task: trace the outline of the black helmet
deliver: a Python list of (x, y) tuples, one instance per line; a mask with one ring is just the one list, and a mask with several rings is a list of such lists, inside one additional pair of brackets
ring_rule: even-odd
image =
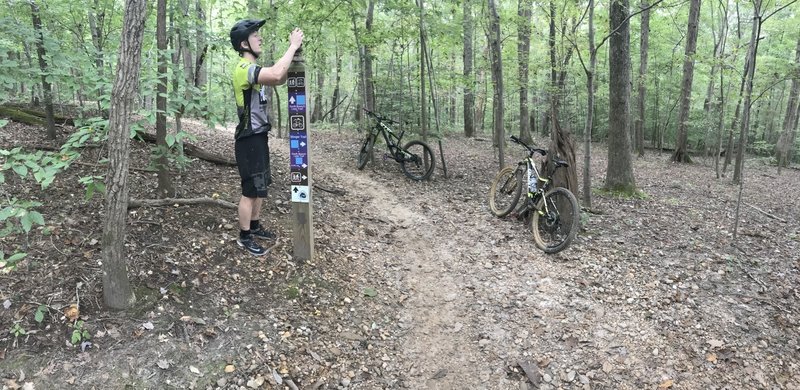
[(241, 42), (245, 42), (251, 34), (261, 28), (265, 24), (266, 20), (245, 19), (239, 21), (231, 28), (230, 35), (231, 43), (234, 49), (238, 52), (249, 52), (257, 57), (257, 55), (249, 49), (245, 49), (241, 48)]

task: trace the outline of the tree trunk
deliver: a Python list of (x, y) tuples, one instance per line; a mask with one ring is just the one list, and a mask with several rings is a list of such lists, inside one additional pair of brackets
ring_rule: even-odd
[(321, 120), (323, 113), (323, 97), (324, 77), (324, 73), (323, 69), (317, 69), (317, 91), (314, 91), (315, 98), (314, 99), (314, 105), (310, 121), (313, 123)]
[(688, 153), (688, 137), (689, 113), (691, 106), (691, 93), (693, 81), (694, 65), (697, 42), (697, 34), (700, 9), (700, 0), (691, 0), (690, 5), (689, 19), (687, 28), (686, 45), (683, 67), (683, 71), (680, 112), (679, 111), (678, 133), (676, 149), (672, 157), (672, 161), (683, 163), (690, 163), (691, 159)]
[[(375, 97), (373, 76), (371, 46), (367, 44), (364, 44), (364, 83), (366, 103), (369, 110), (375, 110)], [(375, 0), (369, 0), (366, 23), (366, 30), (367, 34), (372, 34), (372, 29)]]
[(787, 155), (791, 146), (790, 142), (793, 134), (796, 130), (798, 110), (798, 96), (800, 93), (800, 68), (797, 68), (797, 64), (800, 64), (800, 38), (798, 38), (796, 50), (795, 68), (792, 77), (792, 83), (781, 134), (776, 147), (776, 159), (778, 163), (778, 174), (780, 174), (782, 168), (788, 166)]
[(518, 52), (519, 80), (520, 88), (519, 92), (520, 112), (520, 139), (524, 142), (530, 144), (532, 140), (530, 128), (530, 120), (528, 102), (529, 51), (530, 51), (530, 27), (532, 14), (531, 10), (532, 4), (531, 0), (518, 0), (518, 34), (519, 38), (518, 43)]
[(558, 88), (557, 75), (556, 48), (556, 9), (554, 0), (549, 0), (549, 10), (550, 10), (548, 43), (550, 62), (550, 86), (548, 94), (548, 103), (547, 117), (545, 120), (545, 125), (543, 131), (551, 132), (552, 124), (551, 118), (553, 113), (553, 107), (557, 107), (557, 92)]
[[(103, 33), (103, 28), (105, 20), (105, 12), (97, 12), (101, 9), (99, 0), (94, 0), (93, 7), (88, 10), (88, 17), (94, 49), (95, 65), (97, 72), (98, 79), (105, 80), (105, 74), (103, 52), (105, 39)], [(98, 111), (105, 117), (107, 117), (107, 112), (103, 110), (101, 104), (102, 98), (106, 93), (105, 85), (102, 83), (98, 85), (99, 88), (96, 101)]]
[(44, 40), (41, 21), (39, 13), (39, 7), (35, 1), (31, 0), (30, 3), (33, 27), (36, 38), (36, 44), (38, 61), (41, 74), (42, 94), (44, 99), (47, 124), (46, 133), (48, 139), (53, 140), (56, 138), (53, 104), (52, 101), (52, 86), (47, 80), (48, 67), (45, 58), (46, 54), (44, 44)]
[(649, 38), (649, 26), (650, 14), (648, 0), (643, 0), (640, 7), (645, 10), (641, 14), (640, 53), (639, 76), (637, 80), (638, 88), (638, 103), (637, 107), (638, 115), (635, 121), (635, 149), (640, 157), (644, 157), (644, 138), (646, 114), (645, 106), (646, 100), (646, 87), (648, 60)]
[(593, 123), (595, 111), (595, 105), (594, 100), (595, 96), (594, 79), (597, 61), (596, 56), (594, 19), (594, 0), (589, 0), (588, 11), (588, 41), (590, 57), (590, 63), (588, 71), (586, 72), (587, 80), (587, 117), (584, 132), (584, 153), (583, 176), (583, 191), (582, 196), (583, 208), (591, 209), (592, 205), (591, 188), (591, 174), (590, 170), (591, 162), (591, 146)]
[[(726, 172), (732, 160), (734, 144), (734, 132), (739, 122), (746, 78), (746, 75), (749, 71), (749, 64), (745, 60), (744, 69), (744, 73), (742, 74), (737, 104), (728, 134), (727, 144), (725, 152), (725, 158), (722, 171), (722, 176), (725, 177)], [(741, 25), (739, 15), (738, 2), (737, 4), (737, 35), (738, 41), (742, 41), (741, 30)]]
[(464, 35), (463, 42), (463, 60), (465, 85), (464, 98), (464, 134), (467, 138), (475, 136), (475, 119), (476, 115), (475, 92), (475, 82), (473, 76), (473, 25), (471, 0), (463, 0), (463, 31)]
[(173, 197), (175, 194), (175, 190), (170, 173), (167, 155), (169, 150), (166, 140), (167, 131), (166, 124), (167, 94), (167, 65), (168, 61), (167, 54), (166, 17), (166, 0), (158, 0), (157, 5), (157, 24), (156, 35), (158, 54), (158, 74), (159, 76), (156, 90), (156, 135), (157, 143), (155, 164), (158, 171), (157, 176), (157, 186), (156, 195), (160, 198)]
[(749, 43), (746, 62), (750, 66), (746, 66), (747, 70), (745, 73), (746, 80), (745, 85), (742, 119), (740, 127), (739, 140), (739, 144), (734, 170), (733, 183), (742, 183), (742, 175), (744, 159), (744, 155), (747, 143), (747, 135), (749, 130), (751, 98), (757, 55), (759, 41), (758, 37), (761, 29), (761, 17), (760, 12), (761, 4), (761, 0), (754, 0), (755, 15), (753, 19), (750, 43)]
[(489, 45), (491, 49), (492, 57), (491, 72), (494, 88), (493, 111), (493, 128), (494, 138), (498, 149), (499, 167), (498, 169), (502, 169), (505, 165), (505, 137), (503, 123), (504, 104), (503, 103), (503, 84), (502, 63), (500, 41), (500, 25), (499, 16), (496, 9), (495, 0), (489, 0), (490, 24), (490, 36)]
[[(717, 69), (721, 67), (723, 52), (724, 54), (727, 38), (727, 11), (726, 6), (721, 4), (720, 9), (721, 13), (719, 34), (714, 36), (714, 61), (712, 65), (706, 97), (704, 101), (704, 110), (706, 133), (705, 139), (706, 143), (704, 150), (704, 157), (708, 157), (709, 146), (711, 143), (709, 138), (712, 133), (710, 129), (712, 129), (712, 111), (715, 109), (722, 110), (721, 104), (715, 102), (714, 94), (716, 78), (715, 77)], [(716, 152), (715, 161), (715, 170), (718, 174), (719, 143), (715, 141), (714, 148)], [(711, 5), (712, 17), (712, 22), (716, 20), (713, 13), (714, 9), (713, 4)], [(724, 72), (724, 69), (719, 69), (720, 73)], [(724, 90), (720, 85), (720, 93)], [(717, 122), (715, 127), (720, 127)], [(722, 82), (722, 75), (719, 80)], [(717, 135), (716, 139), (719, 139), (719, 135)]]
[(205, 13), (202, 7), (202, 0), (196, 0), (195, 5), (198, 21), (197, 20), (196, 39), (196, 47), (198, 51), (195, 64), (194, 75), (194, 86), (199, 89), (202, 89), (207, 83), (207, 69), (206, 58), (208, 50), (208, 46), (206, 40), (206, 29), (205, 27), (207, 23)]
[(628, 0), (612, 0), (609, 10), (610, 31), (617, 31), (611, 35), (609, 42), (609, 121), (608, 160), (605, 187), (610, 190), (624, 192), (634, 192), (636, 188), (629, 142), (630, 114), (630, 30), (628, 18), (629, 6)]
[(428, 129), (429, 110), (427, 104), (425, 73), (426, 63), (425, 65), (426, 49), (426, 45), (424, 37), (424, 0), (418, 0), (419, 12), (419, 63), (420, 85), (420, 107), (421, 111), (420, 118), (420, 132), (425, 139)]
[(130, 144), (129, 137), (129, 120), (134, 111), (134, 99), (138, 91), (142, 41), (146, 15), (146, 0), (127, 0), (116, 75), (112, 92), (109, 123), (108, 144), (109, 167), (106, 180), (106, 198), (102, 248), (103, 293), (105, 305), (112, 309), (126, 309), (133, 305), (136, 299), (128, 279), (126, 259), (124, 251), (128, 196), (128, 175)]
[(337, 123), (337, 118), (336, 109), (339, 103), (340, 97), (341, 62), (341, 55), (338, 44), (336, 44), (335, 51), (335, 81), (333, 93), (332, 98), (330, 114), (331, 122)]
[[(189, 39), (189, 31), (182, 29), (178, 29), (177, 32), (181, 47), (182, 47), (181, 52), (183, 57), (184, 75), (186, 83), (186, 98), (190, 98), (191, 95), (189, 86), (193, 86), (195, 78), (194, 73), (194, 60), (193, 60), (191, 47)], [(180, 6), (181, 7), (184, 20), (188, 20), (190, 17), (190, 13), (188, 0), (179, 0)]]

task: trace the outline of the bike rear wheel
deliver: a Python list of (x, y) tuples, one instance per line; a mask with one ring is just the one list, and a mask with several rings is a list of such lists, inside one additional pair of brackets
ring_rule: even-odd
[(556, 253), (566, 248), (572, 241), (576, 235), (578, 228), (580, 216), (580, 211), (577, 200), (569, 190), (561, 187), (557, 187), (547, 193), (537, 202), (535, 210), (533, 210), (531, 226), (535, 243), (542, 250), (547, 253)]
[(405, 175), (415, 181), (428, 180), (434, 171), (435, 163), (434, 156), (432, 150), (428, 145), (421, 141), (414, 140), (407, 143), (401, 152), (403, 155), (399, 162)]
[(522, 176), (522, 170), (510, 166), (502, 169), (495, 177), (490, 188), (489, 197), (489, 206), (492, 213), (498, 217), (504, 217), (513, 211), (519, 200), (521, 195), (523, 186)]
[(373, 134), (368, 134), (363, 143), (358, 156), (357, 167), (359, 170), (363, 170), (367, 163), (374, 147), (375, 137)]

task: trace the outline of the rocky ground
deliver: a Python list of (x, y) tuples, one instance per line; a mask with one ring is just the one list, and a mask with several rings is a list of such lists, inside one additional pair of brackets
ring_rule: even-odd
[[(313, 177), (318, 186), (313, 196), (316, 255), (312, 262), (292, 260), (287, 141), (272, 139), (274, 186), (264, 209), (264, 222), (280, 234), (266, 258), (254, 258), (236, 248), (235, 211), (213, 206), (148, 207), (130, 210), (126, 242), (131, 277), (139, 301), (125, 314), (103, 309), (100, 270), (103, 203), (97, 196), (87, 201), (79, 177), (104, 174), (102, 148), (91, 148), (46, 190), (6, 170), (0, 196), (38, 201), (46, 223), (29, 234), (0, 238), (0, 249), (7, 253), (22, 250), (29, 254), (14, 271), (0, 270), (0, 374), (4, 388), (175, 388), (218, 389), (284, 388), (543, 389), (800, 389), (798, 274), (800, 259), (800, 170), (787, 170), (780, 174), (757, 158), (747, 162), (738, 238), (732, 239), (738, 187), (718, 179), (706, 164), (674, 165), (655, 151), (634, 162), (637, 185), (646, 195), (640, 199), (625, 199), (594, 192), (592, 212), (583, 216), (584, 227), (571, 247), (553, 256), (537, 250), (528, 231), (515, 219), (497, 219), (487, 211), (486, 193), (497, 166), (489, 142), (452, 136), (443, 139), (448, 179), (439, 168), (430, 182), (410, 182), (395, 163), (378, 158), (363, 171), (355, 170), (355, 156), (360, 143), (355, 131), (315, 130), (312, 141)], [(235, 168), (194, 160), (184, 171), (174, 171), (180, 197), (213, 196), (236, 202), (239, 180)], [(12, 123), (0, 129), (0, 150), (46, 144), (40, 130)], [(229, 130), (205, 131), (194, 125), (198, 145), (224, 155), (233, 155)], [(151, 172), (132, 170), (132, 198), (153, 198), (156, 176)], [(595, 144), (592, 157), (593, 185), (602, 188), (607, 151)], [(84, 344), (73, 346), (70, 305), (78, 305)], [(147, 167), (149, 146), (136, 141), (132, 150), (131, 167)], [(523, 152), (512, 143), (509, 163)]]

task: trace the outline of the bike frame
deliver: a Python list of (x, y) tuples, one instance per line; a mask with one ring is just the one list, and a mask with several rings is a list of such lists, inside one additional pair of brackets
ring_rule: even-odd
[(399, 162), (406, 157), (407, 152), (400, 146), (404, 132), (402, 130), (398, 136), (384, 121), (379, 118), (375, 118), (377, 122), (375, 126), (373, 126), (371, 131), (374, 138), (377, 138), (378, 133), (382, 134), (384, 140), (391, 155), (387, 156), (397, 162)]

